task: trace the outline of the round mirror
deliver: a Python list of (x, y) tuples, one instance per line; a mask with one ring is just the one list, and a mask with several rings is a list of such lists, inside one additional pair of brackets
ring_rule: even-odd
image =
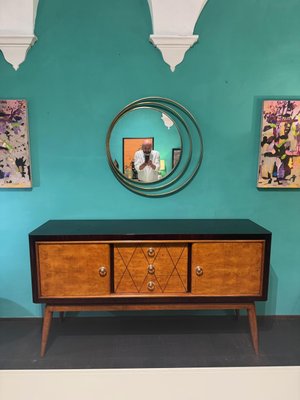
[(203, 144), (200, 129), (195, 119), (189, 111), (180, 104), (170, 99), (153, 97), (148, 97), (136, 101), (123, 108), (114, 118), (108, 130), (106, 141), (107, 156), (109, 164), (116, 178), (128, 189), (138, 194), (151, 197), (165, 196), (176, 192), (186, 186), (193, 178), (200, 167), (203, 155)]
[(142, 107), (131, 110), (126, 113), (117, 121), (112, 130), (109, 145), (109, 151), (115, 167), (127, 178), (137, 183), (152, 183), (165, 178), (171, 173), (178, 163), (181, 154), (182, 146), (182, 140), (177, 126), (173, 118), (167, 113), (151, 107)]

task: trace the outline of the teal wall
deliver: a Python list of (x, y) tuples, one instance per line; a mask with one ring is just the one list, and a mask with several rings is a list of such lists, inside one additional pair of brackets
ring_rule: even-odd
[[(27, 99), (29, 104), (30, 135), (34, 186), (32, 190), (0, 190), (0, 308), (1, 316), (35, 316), (41, 314), (41, 306), (32, 303), (27, 233), (49, 219), (127, 218), (250, 218), (273, 232), (269, 301), (258, 305), (260, 314), (300, 314), (299, 286), (300, 278), (299, 252), (300, 192), (296, 190), (258, 190), (256, 186), (261, 102), (265, 98), (300, 98), (300, 33), (299, 26), (300, 0), (209, 0), (196, 26), (195, 32), (200, 35), (199, 41), (186, 55), (184, 62), (172, 74), (159, 53), (147, 40), (152, 30), (147, 0), (90, 0), (84, 3), (78, 0), (40, 0), (36, 29), (38, 40), (17, 72), (0, 57), (0, 98)], [(190, 109), (200, 124), (204, 140), (204, 158), (200, 171), (187, 188), (172, 196), (159, 199), (148, 199), (131, 193), (116, 181), (106, 162), (105, 145), (106, 130), (115, 114), (129, 102), (145, 96), (161, 96), (175, 99)]]

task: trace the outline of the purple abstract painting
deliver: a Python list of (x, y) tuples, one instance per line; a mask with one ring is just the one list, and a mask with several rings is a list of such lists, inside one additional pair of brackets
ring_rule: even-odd
[(300, 188), (300, 101), (290, 100), (271, 100), (263, 102), (263, 107), (262, 122), (260, 142), (260, 151), (257, 188)]
[(28, 123), (27, 102), (24, 100), (0, 100), (0, 188), (29, 188), (32, 186), (31, 182), (30, 157), (29, 144)]

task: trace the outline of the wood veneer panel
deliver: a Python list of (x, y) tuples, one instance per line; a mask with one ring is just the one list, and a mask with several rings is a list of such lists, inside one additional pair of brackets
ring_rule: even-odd
[[(264, 249), (264, 241), (226, 242), (212, 242), (196, 243), (192, 245), (192, 271), (191, 275), (192, 283), (192, 294), (208, 296), (255, 296), (260, 295), (262, 291), (263, 271)], [(197, 276), (196, 271), (197, 266), (201, 267), (204, 273), (200, 276)]]
[[(138, 243), (136, 244), (119, 244), (114, 246), (114, 271), (115, 293), (148, 293), (149, 295), (160, 293), (183, 293), (187, 292), (187, 276), (188, 254), (188, 244), (144, 243)], [(149, 290), (148, 285), (151, 281), (155, 284), (153, 290)], [(153, 274), (149, 273), (149, 265), (153, 266)], [(149, 255), (149, 248), (153, 249), (153, 255)]]
[[(105, 244), (77, 243), (65, 243), (37, 243), (36, 247), (38, 257), (37, 268), (38, 266), (39, 286), (40, 296), (49, 298), (80, 297), (102, 296), (110, 293), (110, 276), (109, 253), (109, 245)], [(103, 278), (99, 273), (99, 267), (105, 266), (107, 273)]]

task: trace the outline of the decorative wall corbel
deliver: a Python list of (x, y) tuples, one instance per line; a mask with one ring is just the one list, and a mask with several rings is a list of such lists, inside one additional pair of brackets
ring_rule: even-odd
[(29, 48), (34, 44), (37, 39), (34, 33), (35, 20), (39, 0), (0, 0), (0, 48), (5, 58), (13, 67), (16, 71), (18, 69), (20, 64), (25, 60)]
[(153, 33), (150, 37), (150, 41), (161, 51), (164, 61), (170, 66), (172, 73), (176, 66), (183, 61), (186, 52), (198, 39), (198, 35), (193, 34), (195, 25), (207, 1), (208, 0), (148, 0), (152, 21), (153, 29)]

